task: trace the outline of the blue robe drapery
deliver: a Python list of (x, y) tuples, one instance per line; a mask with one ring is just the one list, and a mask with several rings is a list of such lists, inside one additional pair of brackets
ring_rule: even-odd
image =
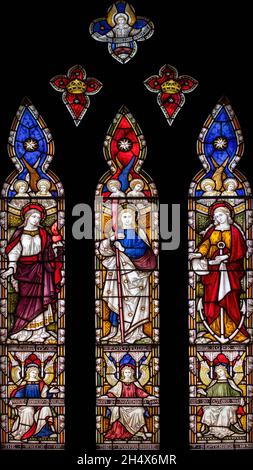
[[(119, 240), (124, 249), (124, 253), (132, 260), (140, 258), (147, 252), (148, 246), (142, 238), (138, 234), (135, 230), (131, 228), (132, 229), (122, 229), (118, 231), (118, 234), (124, 234), (125, 238)], [(109, 316), (109, 320), (112, 326), (118, 326), (118, 315), (114, 312), (110, 310)]]
[[(26, 385), (22, 386), (21, 386), (12, 394), (13, 398), (32, 398), (37, 399), (42, 398), (41, 395), (41, 387), (42, 389), (44, 383), (42, 382), (37, 382), (35, 383), (27, 383)], [(48, 437), (52, 434), (54, 434), (48, 422), (47, 422), (38, 433), (33, 435), (33, 437), (38, 438), (43, 438)], [(47, 396), (44, 398), (52, 398), (53, 396), (51, 393), (47, 392)]]

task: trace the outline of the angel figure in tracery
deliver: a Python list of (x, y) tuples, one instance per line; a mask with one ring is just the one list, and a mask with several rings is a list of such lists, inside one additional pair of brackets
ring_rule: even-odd
[(123, 64), (129, 61), (137, 52), (137, 41), (144, 41), (152, 36), (154, 29), (153, 23), (148, 19), (144, 17), (136, 17), (134, 8), (129, 4), (124, 1), (116, 1), (108, 10), (106, 18), (101, 18), (94, 20), (91, 24), (89, 29), (91, 35), (95, 40), (108, 43), (108, 48), (110, 55)]

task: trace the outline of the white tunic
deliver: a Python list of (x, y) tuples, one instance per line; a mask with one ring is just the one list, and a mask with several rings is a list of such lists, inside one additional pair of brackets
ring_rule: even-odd
[[(41, 238), (39, 233), (34, 236), (27, 234), (27, 229), (26, 233), (22, 234), (20, 240), (13, 249), (9, 252), (8, 257), (9, 260), (8, 267), (13, 269), (15, 274), (17, 267), (17, 262), (20, 256), (33, 256), (39, 254), (41, 251)], [(42, 313), (37, 316), (34, 320), (27, 324), (24, 330), (37, 330), (53, 322), (54, 321), (53, 316), (51, 305), (49, 304), (47, 309)], [(20, 339), (20, 333), (17, 333), (12, 336), (13, 339)]]
[(10, 251), (8, 255), (9, 261), (9, 269), (11, 266), (14, 270), (14, 272), (16, 272), (17, 262), (20, 256), (32, 256), (37, 254), (40, 253), (41, 249), (41, 239), (39, 233), (34, 236), (29, 235), (25, 233), (26, 234), (22, 234), (19, 244), (18, 242), (15, 247)]
[[(120, 268), (120, 278), (122, 294), (123, 316), (124, 320), (125, 338), (127, 342), (132, 343), (144, 337), (145, 337), (141, 326), (149, 321), (149, 281), (150, 271), (138, 271), (128, 256), (121, 251), (119, 252)], [(103, 291), (103, 298), (113, 312), (119, 314), (119, 302), (117, 272), (116, 259), (115, 253), (112, 248), (109, 239), (101, 241), (100, 248), (100, 253), (106, 257), (102, 264), (107, 268), (106, 278)]]

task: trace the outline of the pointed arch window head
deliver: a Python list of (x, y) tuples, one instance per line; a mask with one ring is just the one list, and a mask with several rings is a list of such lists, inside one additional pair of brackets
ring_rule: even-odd
[[(159, 449), (159, 302), (158, 279), (158, 203), (156, 186), (149, 175), (141, 168), (146, 155), (146, 142), (139, 126), (127, 108), (123, 106), (116, 115), (109, 129), (104, 142), (104, 154), (110, 169), (101, 177), (96, 190), (95, 215), (95, 250), (96, 282), (95, 319), (97, 344), (96, 348), (97, 424), (97, 447), (104, 450), (119, 449)], [(120, 406), (115, 407), (115, 396)]]
[(252, 202), (250, 185), (244, 175), (236, 168), (243, 154), (244, 146), (242, 133), (237, 119), (227, 98), (221, 98), (204, 124), (197, 142), (197, 152), (203, 168), (194, 178), (191, 184), (189, 194), (189, 342), (190, 370), (190, 446), (196, 449), (227, 449), (252, 448), (251, 421), (252, 411), (249, 385), (252, 381), (252, 315), (252, 238)]
[(238, 121), (232, 108), (227, 98), (223, 97), (219, 101), (210, 115), (207, 119), (199, 135), (197, 143), (197, 152), (203, 167), (192, 183), (190, 188), (189, 195), (192, 196), (201, 197), (205, 194), (211, 192), (210, 196), (214, 195), (229, 196), (232, 190), (234, 196), (240, 196), (251, 195), (251, 190), (249, 184), (243, 175), (236, 168), (243, 155), (244, 149), (244, 142), (241, 130)]
[(121, 191), (127, 193), (129, 198), (130, 190), (134, 190), (134, 194), (131, 193), (130, 196), (134, 196), (136, 191), (142, 192), (138, 185), (136, 190), (136, 184), (135, 179), (140, 180), (139, 184), (143, 186), (144, 193), (139, 196), (144, 197), (157, 196), (157, 191), (155, 186), (150, 177), (144, 171), (140, 171), (147, 152), (146, 141), (138, 124), (125, 106), (122, 106), (116, 115), (104, 141), (104, 155), (110, 170), (106, 175), (108, 177), (105, 184), (97, 189), (97, 194), (107, 197), (114, 193), (115, 184), (112, 183), (117, 180), (116, 186), (120, 187)]
[[(4, 183), (1, 195), (1, 271), (0, 275), (1, 285), (0, 344), (1, 364), (1, 387), (3, 392), (0, 403), (2, 425), (1, 436), (1, 449), (64, 449), (64, 348), (65, 326), (64, 247), (64, 191), (60, 180), (49, 168), (54, 155), (54, 144), (52, 136), (43, 119), (29, 100), (25, 98), (22, 102), (13, 121), (8, 142), (8, 153), (15, 167)], [(36, 405), (32, 402), (36, 398)]]

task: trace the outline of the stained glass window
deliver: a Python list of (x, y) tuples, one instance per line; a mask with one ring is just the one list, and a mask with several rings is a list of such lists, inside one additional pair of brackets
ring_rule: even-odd
[(251, 189), (246, 179), (236, 167), (243, 154), (244, 146), (242, 133), (237, 119), (231, 106), (226, 98), (222, 98), (208, 117), (200, 133), (197, 144), (198, 155), (203, 167), (193, 180), (190, 187), (189, 199), (189, 322), (190, 344), (189, 348), (190, 360), (190, 439), (191, 447), (199, 449), (227, 449), (252, 447), (252, 313), (252, 284), (253, 280), (252, 263), (252, 225), (253, 219)]
[(100, 180), (96, 191), (95, 214), (95, 255), (96, 284), (95, 291), (96, 333), (96, 385), (97, 389), (96, 440), (98, 449), (159, 449), (159, 307), (158, 276), (158, 202), (156, 186), (152, 180), (141, 168), (146, 155), (146, 141), (136, 121), (126, 108), (122, 107), (111, 124), (104, 142), (104, 153), (109, 169)]
[(54, 144), (52, 136), (44, 121), (30, 101), (26, 97), (22, 102), (12, 124), (8, 142), (8, 153), (15, 168), (5, 181), (1, 196), (1, 295), (0, 332), (0, 351), (1, 361), (0, 374), (1, 396), (0, 403), (1, 425), (1, 449), (64, 449), (64, 348), (65, 326), (64, 257), (64, 190), (57, 176), (48, 168), (54, 156)]

